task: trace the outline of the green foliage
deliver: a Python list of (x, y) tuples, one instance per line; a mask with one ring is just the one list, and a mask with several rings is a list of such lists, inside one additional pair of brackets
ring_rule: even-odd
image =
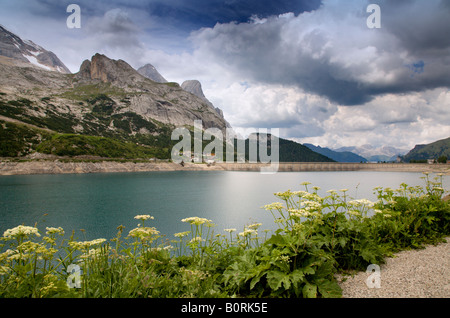
[(93, 113), (98, 115), (99, 116), (109, 116), (113, 113), (116, 103), (110, 98), (105, 94), (99, 94), (86, 100), (89, 105), (93, 106), (92, 111)]
[(155, 156), (155, 149), (140, 146), (128, 142), (124, 142), (110, 138), (93, 136), (89, 136), (70, 134), (55, 134), (52, 138), (43, 142), (37, 147), (37, 151), (42, 153), (74, 157), (72, 156), (88, 155), (109, 158), (123, 158), (127, 159), (142, 158), (150, 158)]
[[(313, 151), (307, 147), (301, 144), (288, 140), (281, 138), (276, 137), (278, 140), (279, 150), (279, 161), (282, 162), (333, 162), (335, 161), (323, 155)], [(260, 153), (259, 146), (259, 138), (263, 138), (267, 141), (267, 134), (257, 134), (257, 144), (256, 144), (258, 156), (258, 162)], [(246, 160), (249, 160), (249, 139), (245, 139), (245, 150)], [(271, 149), (271, 143), (270, 138), (267, 144), (267, 149), (268, 155), (270, 155)], [(265, 149), (260, 150), (265, 152)], [(235, 149), (236, 147), (236, 140), (235, 142)]]
[[(442, 174), (432, 179), (426, 174), (424, 187), (411, 187), (403, 183), (397, 190), (379, 187), (374, 189), (378, 196), (378, 202), (349, 198), (347, 189), (327, 191), (325, 198), (318, 194), (319, 187), (308, 188), (309, 183), (303, 183), (305, 190), (279, 192), (274, 195), (281, 200), (263, 207), (273, 215), (278, 228), (269, 238), (259, 236), (260, 223), (248, 225), (239, 233), (234, 229), (226, 229), (227, 235), (215, 234), (213, 221), (195, 216), (181, 220), (190, 225), (190, 230), (174, 234), (174, 241), (162, 237), (157, 229), (148, 225), (154, 217), (147, 215), (138, 215), (139, 225), (124, 236), (123, 227), (119, 225), (117, 236), (111, 240), (77, 241), (73, 234), (67, 239), (62, 228), (48, 228), (42, 237), (37, 227), (21, 226), (5, 231), (0, 244), (0, 297), (172, 297), (208, 297), (341, 297), (341, 290), (334, 277), (338, 271), (366, 269), (368, 264), (382, 264), (385, 256), (402, 249), (422, 247), (424, 243), (437, 243), (450, 234), (450, 204), (442, 200)], [(70, 264), (76, 264), (81, 268), (79, 288), (69, 288), (67, 282), (74, 278), (68, 270)]]
[(0, 157), (18, 157), (26, 155), (31, 152), (35, 150), (37, 146), (41, 141), (41, 140), (49, 137), (49, 134), (43, 131), (39, 131), (34, 129), (31, 129), (26, 126), (8, 122), (0, 121)]

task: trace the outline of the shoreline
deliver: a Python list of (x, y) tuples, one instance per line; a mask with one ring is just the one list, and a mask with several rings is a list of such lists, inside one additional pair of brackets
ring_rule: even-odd
[[(224, 163), (204, 164), (186, 163), (182, 166), (173, 162), (163, 161), (120, 161), (98, 160), (85, 161), (75, 160), (71, 161), (66, 159), (34, 159), (25, 161), (7, 160), (0, 160), (0, 176), (13, 175), (56, 174), (101, 173), (130, 172), (169, 171), (245, 171), (260, 172), (262, 167), (269, 167), (271, 164), (251, 163)], [(275, 172), (329, 171), (378, 171), (391, 172), (419, 172), (442, 173), (445, 175), (450, 175), (450, 164), (427, 164), (405, 163), (341, 163), (305, 162), (293, 163), (286, 162), (284, 163), (279, 163)]]

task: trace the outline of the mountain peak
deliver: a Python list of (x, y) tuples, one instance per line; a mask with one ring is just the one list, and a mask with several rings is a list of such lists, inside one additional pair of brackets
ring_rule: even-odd
[(181, 88), (188, 92), (193, 94), (203, 100), (206, 104), (217, 112), (222, 118), (224, 117), (223, 112), (220, 108), (214, 106), (206, 97), (203, 92), (202, 87), (200, 81), (196, 80), (186, 80), (181, 84)]
[(205, 100), (206, 100), (206, 98), (203, 92), (201, 84), (198, 80), (186, 80), (181, 84), (181, 88)]
[(98, 80), (102, 82), (108, 82), (113, 83), (121, 87), (126, 87), (131, 84), (141, 83), (147, 79), (141, 75), (127, 63), (122, 60), (114, 60), (100, 53), (96, 53), (90, 60), (86, 60), (82, 62), (79, 72), (76, 74), (76, 78), (80, 80)]
[(17, 65), (33, 65), (48, 70), (67, 74), (71, 73), (70, 71), (53, 52), (46, 50), (40, 46), (29, 40), (22, 40), (20, 37), (6, 29), (4, 26), (0, 25), (0, 55), (15, 60)]
[(148, 63), (138, 69), (138, 73), (139, 73), (145, 77), (150, 79), (156, 82), (162, 83), (166, 83), (168, 82), (157, 70), (152, 64)]

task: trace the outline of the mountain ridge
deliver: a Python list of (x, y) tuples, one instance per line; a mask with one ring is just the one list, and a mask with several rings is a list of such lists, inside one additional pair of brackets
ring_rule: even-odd
[(445, 157), (450, 160), (450, 136), (449, 138), (438, 140), (434, 142), (427, 144), (419, 144), (409, 151), (406, 155), (402, 157), (402, 160), (406, 162), (417, 161), (422, 161), (431, 159), (436, 160), (441, 157)]
[(323, 155), (338, 162), (367, 162), (367, 159), (352, 152), (346, 151), (341, 152), (337, 151), (333, 151), (332, 149), (324, 147), (318, 146), (312, 145), (314, 144), (305, 143), (303, 145), (314, 151)]
[(52, 71), (54, 71), (66, 74), (70, 74), (71, 72), (57, 56), (53, 52), (49, 51), (29, 40), (23, 40), (18, 36), (7, 29), (4, 26), (0, 25), (0, 55), (17, 61), (19, 66), (22, 63), (28, 64)]
[(338, 152), (344, 152), (346, 151), (354, 153), (362, 157), (366, 158), (369, 162), (390, 161), (396, 161), (397, 156), (402, 155), (407, 153), (408, 149), (402, 149), (389, 146), (385, 146), (375, 147), (369, 144), (366, 144), (362, 146), (358, 146), (342, 147), (335, 149), (331, 149)]

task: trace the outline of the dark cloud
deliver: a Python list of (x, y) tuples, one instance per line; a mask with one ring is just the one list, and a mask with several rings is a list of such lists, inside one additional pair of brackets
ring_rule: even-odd
[(146, 2), (145, 7), (155, 16), (168, 18), (171, 23), (178, 23), (184, 27), (188, 27), (188, 32), (203, 27), (213, 27), (216, 23), (243, 22), (247, 22), (251, 16), (266, 17), (281, 14), (288, 12), (299, 13), (316, 9), (321, 5), (321, 0), (314, 0), (310, 1), (304, 0), (280, 0), (278, 1), (268, 0), (168, 0), (155, 0)]
[(450, 34), (450, 25), (449, 21), (450, 13), (450, 6), (448, 0), (426, 1), (415, 0), (407, 1), (392, 1), (382, 0), (380, 4), (382, 11), (382, 25), (401, 42), (402, 47), (406, 48), (410, 53), (425, 56), (431, 56), (447, 52), (450, 47), (450, 37), (446, 35)]
[(362, 8), (367, 5), (367, 1), (353, 1), (342, 7), (331, 1), (324, 1), (324, 6), (309, 14), (287, 15), (258, 20), (253, 23), (235, 23), (221, 24), (209, 29), (203, 29), (193, 35), (193, 40), (199, 49), (209, 53), (221, 63), (225, 63), (244, 76), (250, 76), (253, 80), (271, 84), (296, 85), (308, 92), (325, 96), (334, 102), (343, 105), (360, 105), (370, 101), (377, 95), (389, 93), (400, 93), (418, 91), (440, 87), (450, 87), (450, 58), (448, 53), (450, 48), (448, 14), (439, 1), (416, 1), (412, 0), (394, 4), (381, 2), (382, 29), (369, 29), (365, 24), (367, 16), (361, 15)]

